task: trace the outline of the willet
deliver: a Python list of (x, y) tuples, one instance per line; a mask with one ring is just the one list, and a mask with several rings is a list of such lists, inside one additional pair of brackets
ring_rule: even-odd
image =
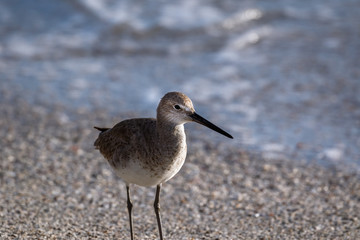
[(108, 161), (110, 165), (118, 176), (125, 181), (127, 193), (127, 205), (129, 217), (131, 239), (134, 239), (133, 231), (132, 210), (133, 205), (130, 196), (130, 184), (136, 184), (142, 186), (157, 186), (154, 204), (154, 208), (157, 220), (160, 239), (163, 239), (160, 211), (160, 191), (162, 184), (172, 178), (181, 168), (184, 163), (187, 151), (186, 138), (184, 130), (184, 123), (191, 122), (196, 122), (228, 137), (233, 138), (230, 134), (219, 128), (196, 113), (191, 100), (185, 94), (177, 92), (168, 92), (161, 100), (157, 109), (157, 118), (141, 118), (125, 120), (117, 124), (112, 128), (104, 128), (94, 127), (101, 132), (95, 142), (94, 145)]

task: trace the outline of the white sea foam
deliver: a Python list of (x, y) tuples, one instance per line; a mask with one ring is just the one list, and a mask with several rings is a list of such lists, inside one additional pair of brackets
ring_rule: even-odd
[(250, 21), (257, 20), (255, 19), (260, 19), (263, 15), (263, 13), (258, 9), (245, 9), (247, 10), (237, 12), (229, 17), (228, 17), (222, 22), (222, 26), (227, 29), (232, 29), (242, 24), (244, 24)]
[(223, 17), (222, 13), (217, 9), (213, 7), (208, 5), (204, 1), (184, 0), (182, 1), (168, 4), (165, 6), (159, 19), (160, 25), (173, 28), (186, 27), (195, 27), (208, 25), (220, 21)]
[(341, 159), (343, 156), (343, 149), (339, 148), (328, 148), (324, 150), (324, 155), (328, 158), (334, 161), (341, 160)]
[(144, 29), (146, 24), (142, 21), (140, 17), (142, 10), (140, 5), (132, 4), (131, 1), (114, 1), (108, 2), (110, 1), (86, 0), (80, 0), (81, 3), (96, 16), (106, 22), (113, 24), (127, 23), (137, 29)]
[(243, 33), (242, 34), (232, 38), (228, 41), (223, 49), (218, 53), (217, 58), (220, 61), (226, 61), (235, 62), (244, 61), (244, 58), (242, 54), (240, 54), (240, 51), (250, 46), (254, 45), (264, 38), (270, 35), (273, 31), (270, 27), (266, 26), (263, 27), (257, 28), (255, 28), (247, 31)]

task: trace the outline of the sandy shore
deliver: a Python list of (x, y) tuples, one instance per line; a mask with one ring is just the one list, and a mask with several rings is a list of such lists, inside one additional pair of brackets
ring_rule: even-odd
[[(302, 164), (284, 160), (267, 160), (239, 149), (228, 149), (225, 144), (217, 145), (208, 141), (205, 136), (208, 132), (204, 130), (204, 136), (195, 137), (190, 134), (188, 141), (190, 145), (187, 161), (179, 174), (163, 186), (161, 202), (164, 232), (167, 239), (360, 239), (360, 175), (339, 169), (329, 169), (319, 166)], [(122, 181), (114, 176), (101, 155), (91, 146), (97, 134), (91, 127), (99, 122), (108, 125), (117, 122), (115, 118), (109, 119), (108, 114), (100, 111), (94, 112), (79, 110), (70, 114), (64, 114), (64, 108), (58, 107), (32, 106), (20, 100), (4, 99), (0, 104), (1, 145), (0, 194), (0, 239), (125, 239), (129, 238), (125, 188)], [(154, 239), (158, 237), (156, 220), (152, 207), (155, 189), (134, 186), (132, 190), (134, 206), (134, 222), (136, 239)]]

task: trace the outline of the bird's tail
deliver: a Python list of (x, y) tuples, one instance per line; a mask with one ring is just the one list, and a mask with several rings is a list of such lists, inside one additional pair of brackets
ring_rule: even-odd
[(100, 131), (101, 133), (106, 131), (111, 128), (103, 128), (94, 126), (94, 128)]

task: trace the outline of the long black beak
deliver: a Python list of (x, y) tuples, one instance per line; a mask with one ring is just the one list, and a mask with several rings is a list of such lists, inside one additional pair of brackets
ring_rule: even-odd
[(189, 115), (193, 120), (194, 121), (207, 127), (229, 138), (233, 139), (233, 137), (228, 133), (223, 130), (210, 122), (196, 113), (195, 112)]

